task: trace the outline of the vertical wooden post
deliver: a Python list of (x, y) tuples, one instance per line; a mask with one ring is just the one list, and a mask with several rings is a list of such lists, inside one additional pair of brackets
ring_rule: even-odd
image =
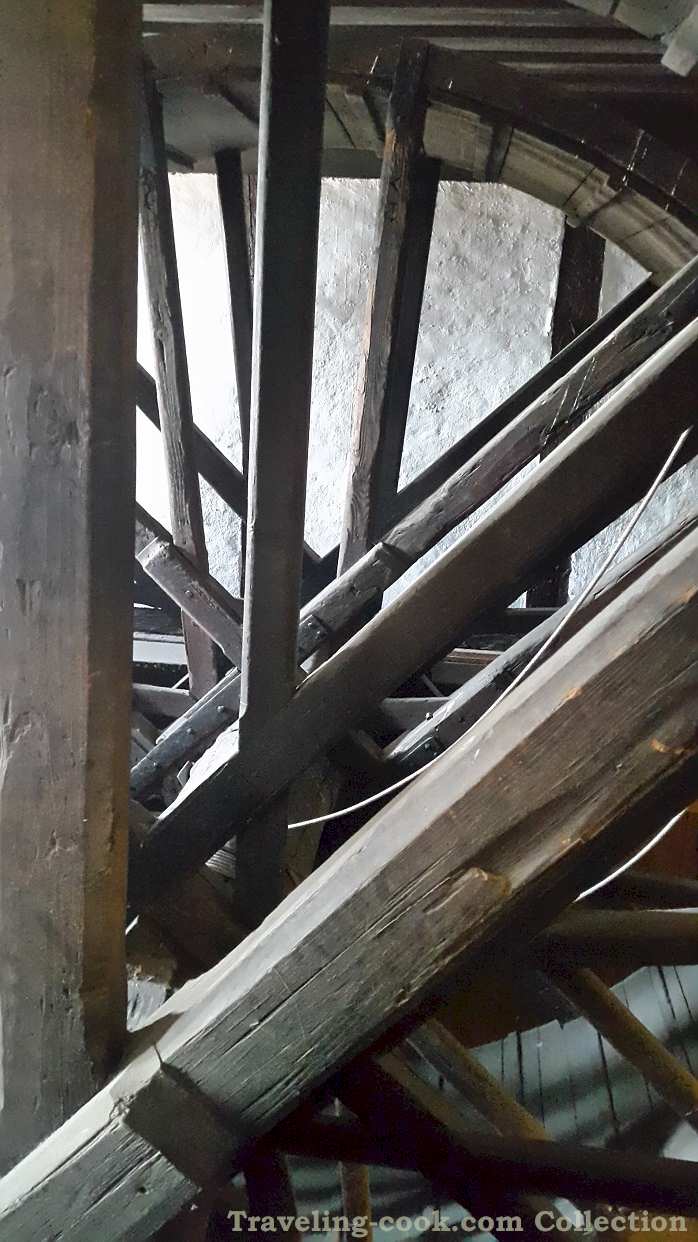
[[(148, 72), (144, 77), (143, 132), (140, 184), (140, 221), (142, 249), (151, 319), (155, 343), (157, 392), (168, 482), (173, 542), (204, 572), (208, 566), (195, 445), (195, 438), (168, 176), (161, 98)], [(188, 618), (183, 616), (183, 622), (191, 691), (197, 698), (210, 690), (217, 680), (217, 660), (210, 639)]]
[(382, 170), (375, 250), (367, 310), (366, 347), (361, 364), (354, 415), (348, 487), (339, 559), (339, 574), (349, 567), (371, 547), (386, 527), (397, 490), (439, 177), (440, 164), (423, 156), (423, 136), (426, 111), (426, 95), (423, 80), (429, 46), (415, 39), (403, 42), (391, 94)]
[[(250, 409), (251, 401), (252, 342), (251, 233), (248, 227), (247, 214), (249, 203), (246, 198), (240, 152), (236, 150), (221, 150), (215, 157), (218, 189), (224, 235), (229, 288), (233, 347), (241, 437), (243, 474), (247, 478), (249, 469)], [(244, 561), (246, 550), (246, 524), (240, 523), (240, 594), (244, 589)]]
[[(240, 743), (243, 749), (254, 730), (287, 705), (297, 685), (297, 641), (301, 583), (312, 368), (326, 66), (330, 0), (265, 0), (254, 297), (253, 358), (248, 533), (241, 698)], [(283, 856), (287, 831), (286, 800), (281, 798), (238, 840), (236, 862), (236, 909), (241, 920), (254, 925), (282, 896)]]
[[(553, 358), (598, 319), (605, 253), (605, 240), (584, 226), (573, 228), (565, 221), (561, 248), (556, 298), (553, 313), (551, 339), (551, 351)], [(558, 564), (552, 567), (528, 590), (526, 603), (531, 607), (562, 606), (567, 602), (569, 580), (571, 569), (571, 557), (567, 557)], [(541, 456), (546, 456), (577, 425), (571, 421), (549, 432)]]
[(137, 64), (140, 21), (137, 0), (59, 0), (41, 6), (6, 0), (2, 14), (3, 66), (0, 78), (0, 373), (2, 388), (0, 427), (0, 871), (0, 1168), (4, 1169), (66, 1119), (100, 1084), (121, 1051), (125, 1017), (124, 939), (129, 731), (131, 696), (131, 616), (135, 474), (135, 391), (137, 219)]

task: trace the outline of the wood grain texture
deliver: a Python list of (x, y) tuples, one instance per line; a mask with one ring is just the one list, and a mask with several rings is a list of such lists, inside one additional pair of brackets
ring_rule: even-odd
[[(583, 226), (572, 228), (565, 219), (563, 231), (551, 332), (551, 350), (553, 357), (594, 323), (598, 317), (604, 266), (605, 242), (602, 237)], [(564, 605), (568, 599), (571, 558), (566, 558), (556, 566), (551, 566), (541, 578), (528, 590), (526, 603), (530, 607)], [(545, 456), (575, 424), (572, 419), (565, 428), (554, 430), (546, 440), (542, 451)]]
[[(248, 532), (246, 555), (240, 722), (240, 740), (243, 750), (268, 718), (287, 706), (298, 683), (297, 640), (300, 603), (313, 352), (325, 83), (330, 0), (299, 0), (291, 7), (282, 0), (265, 0), (255, 264)], [(266, 809), (255, 831), (243, 835), (236, 846), (235, 905), (243, 921), (254, 927), (283, 895), (283, 862), (288, 823), (285, 798)]]
[[(155, 348), (157, 394), (169, 495), (173, 542), (205, 573), (208, 563), (196, 458), (194, 427), (169, 186), (161, 98), (147, 69), (143, 79), (143, 129), (140, 183), (140, 232), (149, 310)], [(208, 637), (185, 614), (183, 622), (191, 689), (197, 698), (210, 689), (218, 679), (214, 649)]]
[(192, 621), (220, 648), (233, 664), (239, 667), (241, 660), (241, 646), (243, 611), (242, 601), (230, 595), (222, 585), (208, 573), (200, 571), (171, 541), (155, 538), (138, 555), (139, 562), (150, 578), (159, 585)]
[(429, 45), (406, 39), (401, 48), (389, 102), (380, 185), (376, 235), (366, 311), (365, 345), (361, 355), (353, 419), (343, 531), (340, 542), (339, 574), (354, 563), (370, 548), (386, 527), (398, 483), (439, 177), (439, 162), (424, 159), (423, 144), (426, 97), (423, 83)]
[(124, 947), (135, 469), (133, 362), (136, 342), (138, 6), (128, 1), (116, 11), (106, 0), (62, 0), (32, 10), (15, 0), (3, 6), (3, 67), (0, 79), (0, 149), (5, 169), (0, 199), (0, 366), (3, 411), (0, 420), (0, 665), (0, 936), (2, 940), (0, 1039), (0, 1169), (6, 1167), (60, 1123), (100, 1085), (120, 1054), (124, 1035), (126, 989)]
[[(133, 901), (151, 876), (161, 876), (165, 857), (171, 870), (199, 865), (221, 844), (227, 823), (239, 828), (257, 806), (283, 790), (290, 780), (408, 677), (449, 649), (476, 616), (515, 597), (521, 581), (552, 557), (575, 549), (641, 497), (685, 426), (695, 426), (696, 412), (691, 392), (698, 351), (698, 324), (690, 325), (603, 403), (596, 412), (408, 589), (301, 685), (289, 705), (251, 739), (244, 760), (238, 753), (236, 736), (224, 733), (217, 742), (207, 776), (198, 783), (190, 781), (177, 803), (164, 812), (131, 875)], [(654, 430), (650, 441), (646, 434), (648, 418)]]
[(216, 153), (215, 160), (217, 182), (224, 236), (230, 301), (233, 348), (242, 449), (243, 475), (248, 473), (250, 425), (252, 359), (252, 291), (250, 275), (250, 260), (245, 213), (244, 187), (240, 153), (232, 150), (223, 150)]
[[(16, 1242), (34, 1242), (57, 1217), (78, 1242), (98, 1236), (106, 1242), (125, 1234), (137, 1242), (180, 1208), (196, 1186), (230, 1168), (251, 1137), (267, 1132), (302, 1099), (392, 1025), (412, 1018), (433, 987), (500, 943), (516, 919), (516, 937), (529, 936), (565, 906), (581, 881), (593, 880), (656, 828), (658, 820), (692, 798), (698, 779), (693, 708), (698, 682), (695, 654), (698, 537), (693, 531), (483, 722), (301, 885), (235, 953), (184, 989), (154, 1015), (150, 1042), (101, 1093), (0, 1183), (0, 1227)], [(695, 1207), (694, 1178), (682, 1198)], [(543, 1161), (549, 1145), (536, 1143)]]

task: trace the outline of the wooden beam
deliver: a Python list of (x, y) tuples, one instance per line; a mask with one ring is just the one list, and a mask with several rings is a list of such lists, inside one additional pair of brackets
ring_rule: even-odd
[(151, 541), (138, 556), (138, 561), (151, 579), (158, 584), (192, 621), (218, 646), (234, 665), (240, 667), (243, 612), (242, 601), (233, 597), (207, 572), (202, 572), (170, 541), (157, 538)]
[[(698, 417), (689, 395), (698, 353), (698, 323), (686, 328), (616, 392), (543, 463), (430, 568), (413, 585), (301, 685), (289, 704), (252, 740), (244, 760), (238, 753), (236, 736), (231, 732), (219, 738), (208, 775), (198, 783), (190, 781), (177, 804), (164, 812), (132, 877), (134, 901), (164, 869), (195, 867), (220, 846), (222, 823), (242, 824), (259, 803), (282, 791), (310, 762), (415, 671), (428, 665), (442, 651), (447, 650), (476, 616), (514, 597), (523, 578), (551, 557), (575, 549), (641, 497), (680, 433)], [(411, 527), (404, 528), (403, 550), (410, 547)], [(645, 433), (648, 417), (655, 428), (651, 443)], [(157, 748), (143, 760), (146, 770)]]
[[(565, 218), (561, 247), (556, 295), (553, 311), (551, 338), (551, 350), (554, 357), (598, 319), (606, 244), (603, 238), (583, 225), (574, 229)], [(563, 562), (548, 569), (543, 577), (529, 589), (526, 603), (531, 606), (563, 606), (568, 599), (571, 558), (566, 558)], [(552, 427), (545, 439), (542, 455), (549, 453), (576, 424), (572, 421), (560, 429)]]
[(621, 964), (628, 968), (638, 968), (643, 965), (698, 965), (698, 913), (686, 911), (607, 911), (575, 907), (548, 928), (541, 939), (540, 950), (551, 962), (561, 961), (578, 965)]
[[(562, 622), (572, 605), (551, 614), (533, 630), (499, 655), (495, 660), (439, 705), (425, 718), (384, 750), (384, 757), (387, 762), (403, 770), (419, 768), (431, 756), (444, 749), (464, 733), (482, 715), (525, 668)], [(698, 524), (698, 511), (668, 527), (610, 571), (566, 625), (560, 641), (566, 641), (615, 596), (655, 562), (664, 552)]]
[[(516, 938), (528, 937), (565, 907), (581, 880), (590, 882), (655, 830), (659, 820), (694, 797), (698, 776), (694, 752), (698, 597), (695, 576), (698, 536), (693, 532), (644, 577), (585, 627), (570, 650), (558, 653), (484, 722), (388, 807), (300, 886), (239, 949), (155, 1013), (150, 1041), (109, 1085), (0, 1183), (0, 1227), (16, 1242), (33, 1242), (58, 1218), (66, 1234), (89, 1212), (90, 1228), (104, 1242), (123, 1236), (146, 1238), (200, 1186), (233, 1167), (252, 1137), (261, 1135), (393, 1024), (407, 1023), (435, 986), (503, 943), (515, 916)], [(548, 1144), (537, 1144), (545, 1161)]]
[(694, 1126), (698, 1125), (698, 1081), (622, 1003), (606, 985), (589, 969), (568, 967), (558, 963), (549, 973), (555, 985), (610, 1043), (623, 1056), (643, 1075), (665, 1101), (679, 1116), (684, 1117)]
[(240, 151), (223, 150), (216, 153), (215, 159), (217, 182), (224, 236), (230, 301), (233, 347), (242, 448), (243, 476), (248, 474), (252, 364), (252, 295), (247, 231), (245, 219), (244, 191)]
[(618, 906), (626, 908), (653, 909), (698, 909), (698, 880), (672, 875), (660, 875), (632, 868), (606, 886), (591, 898), (595, 906)]
[[(298, 658), (304, 660), (323, 647), (332, 646), (373, 601), (430, 547), (537, 452), (539, 429), (567, 412), (585, 408), (607, 389), (610, 371), (618, 380), (624, 376), (632, 358), (645, 359), (649, 335), (656, 341), (665, 339), (668, 317), (677, 328), (698, 311), (698, 259), (655, 296), (652, 316), (634, 316), (621, 327), (613, 340), (590, 354), (587, 360), (515, 420), (507, 431), (511, 439), (495, 439), (486, 458), (494, 466), (492, 472), (482, 472), (482, 453), (453, 476), (402, 523), (398, 523), (370, 553), (305, 607), (301, 617)], [(157, 783), (163, 771), (186, 758), (195, 746), (220, 731), (238, 709), (239, 687), (233, 679), (223, 679), (217, 692), (160, 742), (159, 748), (132, 772), (132, 793), (137, 797)], [(389, 693), (416, 670), (408, 667), (375, 701)], [(468, 625), (468, 619), (462, 616), (462, 625), (452, 638), (457, 642)], [(436, 649), (423, 657), (425, 663), (440, 652)], [(509, 445), (513, 443), (517, 454), (513, 463)], [(475, 472), (477, 491), (471, 478)]]
[[(144, 73), (144, 103), (140, 203), (141, 242), (151, 322), (155, 345), (157, 394), (169, 491), (171, 522), (174, 542), (202, 571), (207, 572), (208, 562), (195, 451), (194, 430), (170, 196), (161, 99), (150, 74)], [(185, 614), (183, 624), (191, 690), (197, 698), (210, 689), (218, 679), (214, 648), (208, 638)]]
[[(660, 1212), (680, 1212), (694, 1217), (696, 1210), (694, 1161), (671, 1159), (658, 1159), (636, 1152), (612, 1151), (564, 1143), (517, 1139), (471, 1133), (461, 1139), (459, 1156), (450, 1144), (447, 1157), (450, 1180), (458, 1181), (461, 1194), (472, 1178), (492, 1189), (488, 1215), (502, 1215), (499, 1188), (504, 1185), (514, 1192), (538, 1192), (569, 1198), (572, 1186), (586, 1202), (619, 1203), (634, 1208)], [(406, 1126), (389, 1136), (372, 1134), (365, 1126), (322, 1116), (305, 1120), (302, 1126), (284, 1122), (277, 1132), (286, 1151), (302, 1158), (363, 1160), (372, 1165), (416, 1171), (420, 1162)], [(643, 1217), (636, 1217), (636, 1229), (641, 1230)], [(439, 1137), (440, 1150), (446, 1154), (445, 1142)], [(552, 1226), (551, 1217), (545, 1217), (545, 1227)]]
[(401, 48), (389, 103), (380, 185), (376, 240), (366, 314), (366, 350), (362, 354), (355, 402), (344, 525), (340, 542), (339, 574), (363, 556), (387, 526), (391, 506), (397, 490), (439, 177), (439, 162), (426, 160), (422, 152), (427, 99), (423, 81), (429, 45), (407, 39)]
[(192, 698), (187, 690), (138, 683), (133, 686), (134, 705), (147, 716), (165, 717), (172, 719), (176, 719), (183, 714), (192, 703)]
[(64, 0), (32, 10), (18, 0), (3, 7), (3, 70), (0, 80), (0, 150), (5, 170), (0, 206), (0, 258), (4, 291), (0, 312), (0, 369), (3, 379), (3, 414), (0, 420), (0, 525), (3, 531), (0, 570), (0, 719), (0, 930), (2, 953), (0, 1168), (4, 1169), (57, 1126), (99, 1087), (121, 1053), (125, 1029), (125, 969), (124, 944), (135, 468), (135, 430), (132, 364), (136, 341), (137, 175), (138, 123), (136, 84), (139, 18), (135, 3), (114, 8), (91, 0)]
[[(262, 73), (255, 280), (248, 534), (239, 737), (243, 751), (269, 718), (288, 707), (298, 682), (297, 652), (310, 411), (321, 177), (321, 159), (330, 0), (298, 0), (291, 8), (282, 0), (266, 0)], [(251, 830), (238, 839), (236, 852), (235, 905), (243, 922), (253, 926), (273, 908), (283, 895), (283, 860), (287, 830), (287, 803), (282, 797)]]

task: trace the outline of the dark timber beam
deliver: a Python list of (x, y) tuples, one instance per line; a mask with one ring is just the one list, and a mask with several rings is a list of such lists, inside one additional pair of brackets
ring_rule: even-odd
[[(331, 646), (401, 574), (469, 512), (490, 495), (538, 452), (541, 429), (580, 409), (587, 410), (614, 383), (618, 382), (698, 311), (698, 259), (655, 295), (648, 307), (649, 314), (637, 311), (597, 349), (525, 411), (506, 419), (499, 437), (441, 485), (438, 490), (392, 529), (369, 554), (312, 600), (303, 610), (299, 632), (299, 660), (304, 660), (323, 647)], [(132, 793), (137, 797), (160, 781), (163, 771), (184, 760), (238, 714), (239, 684), (229, 676), (182, 724), (163, 737), (157, 749), (132, 771)], [(468, 624), (466, 620), (452, 641), (458, 641)], [(407, 668), (401, 680), (415, 672)], [(483, 473), (482, 462), (491, 464)]]
[(243, 612), (242, 601), (230, 595), (221, 584), (208, 573), (197, 569), (171, 541), (156, 538), (139, 553), (138, 560), (145, 572), (220, 649), (234, 665), (240, 667)]
[[(551, 352), (554, 357), (595, 322), (598, 317), (604, 266), (605, 240), (584, 225), (574, 228), (565, 220), (563, 230), (556, 295), (552, 319)], [(572, 559), (566, 558), (563, 562), (550, 568), (527, 593), (528, 606), (561, 606), (567, 602)], [(575, 424), (572, 422), (562, 429), (552, 427), (545, 438), (542, 448), (543, 455), (551, 451)]]
[[(431, 756), (446, 748), (466, 731), (495, 701), (525, 668), (562, 622), (570, 609), (570, 605), (550, 615), (534, 629), (511, 646), (479, 673), (432, 710), (430, 714), (383, 750), (386, 762), (405, 770), (419, 768)], [(560, 642), (565, 641), (632, 581), (642, 573), (680, 538), (698, 524), (698, 512), (694, 512), (664, 530), (610, 571), (566, 625), (560, 636)]]
[(338, 567), (340, 574), (364, 555), (388, 526), (391, 506), (397, 492), (421, 310), (439, 179), (439, 164), (423, 156), (423, 137), (427, 103), (424, 81), (428, 44), (407, 39), (401, 48), (389, 104), (382, 166), (375, 250), (368, 294), (366, 334), (367, 345), (361, 359), (354, 414), (346, 504)]
[[(171, 521), (174, 543), (205, 573), (208, 563), (194, 440), (194, 429), (169, 186), (161, 98), (148, 71), (144, 75), (143, 129), (140, 186), (140, 214), (141, 242), (151, 323), (155, 343), (157, 395), (169, 492)], [(183, 620), (190, 688), (197, 698), (210, 689), (218, 679), (214, 649), (209, 639), (185, 614)]]
[[(198, 784), (189, 782), (176, 806), (165, 811), (133, 876), (133, 900), (147, 877), (161, 875), (163, 858), (185, 869), (204, 861), (220, 844), (226, 821), (241, 825), (255, 806), (279, 792), (320, 753), (369, 712), (371, 707), (453, 645), (475, 617), (510, 600), (526, 577), (549, 559), (577, 548), (642, 496), (680, 434), (698, 418), (691, 396), (692, 375), (698, 359), (698, 322), (686, 328), (600, 406), (593, 415), (393, 603), (302, 684), (291, 701), (254, 740), (254, 750), (241, 762), (234, 733), (224, 734), (216, 744), (217, 769)], [(404, 523), (401, 541), (390, 548), (392, 557), (411, 547), (414, 528)], [(146, 771), (157, 748), (142, 761)], [(649, 419), (655, 432), (651, 438), (645, 434)]]
[(698, 1126), (698, 1081), (630, 1011), (592, 971), (586, 968), (575, 968), (559, 963), (549, 973), (555, 985), (610, 1043), (623, 1056), (634, 1065), (670, 1107), (694, 1126)]
[(57, 1126), (99, 1087), (119, 1056), (125, 1031), (124, 937), (134, 529), (135, 430), (132, 358), (135, 354), (138, 120), (136, 82), (140, 12), (134, 2), (115, 7), (100, 0), (62, 0), (32, 9), (19, 0), (9, 0), (3, 7), (3, 69), (0, 78), (0, 150), (4, 168), (0, 210), (0, 368), (3, 389), (0, 428), (0, 665), (0, 913), (2, 1017), (0, 1039), (0, 1168), (5, 1168)]
[(677, 910), (682, 909), (698, 909), (698, 880), (680, 876), (660, 875), (633, 868), (624, 873), (593, 896), (593, 905), (598, 906), (619, 907), (629, 909), (640, 908)]
[[(145, 1239), (192, 1196), (195, 1187), (232, 1171), (253, 1137), (262, 1135), (396, 1023), (403, 1029), (437, 986), (460, 976), (486, 952), (505, 949), (507, 935), (530, 936), (565, 907), (582, 880), (592, 882), (655, 831), (659, 822), (695, 797), (698, 769), (694, 752), (698, 599), (695, 574), (698, 538), (694, 531), (578, 635), (571, 650), (557, 653), (488, 718), (305, 881), (241, 947), (158, 1010), (137, 1054), (113, 1081), (0, 1183), (0, 1229), (15, 1242), (30, 1242), (47, 1235), (57, 1218), (67, 1237), (89, 1213), (91, 1231), (104, 1242)], [(697, 1208), (694, 1175), (678, 1200), (677, 1211)], [(549, 1144), (532, 1143), (545, 1163)], [(570, 1178), (570, 1190), (582, 1194), (581, 1182)]]
[[(300, 602), (311, 391), (326, 66), (330, 0), (265, 0), (256, 239), (249, 500), (239, 737), (243, 754), (268, 720), (287, 708), (298, 681), (297, 648)], [(283, 863), (287, 829), (287, 801), (282, 796), (236, 844), (235, 909), (244, 923), (253, 926), (280, 901), (283, 890)]]
[(575, 906), (547, 929), (540, 943), (540, 950), (550, 959), (580, 965), (619, 963), (631, 968), (646, 965), (698, 965), (698, 913), (686, 910), (672, 911), (653, 910), (629, 911), (606, 911)]

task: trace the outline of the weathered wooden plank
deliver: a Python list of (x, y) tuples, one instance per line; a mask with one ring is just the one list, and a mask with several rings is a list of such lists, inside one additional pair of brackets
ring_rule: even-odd
[(611, 1044), (638, 1069), (672, 1109), (694, 1125), (698, 1124), (698, 1080), (668, 1052), (656, 1037), (644, 1027), (590, 969), (569, 967), (558, 963), (550, 974), (556, 984), (578, 1009)]
[[(565, 220), (561, 247), (556, 294), (553, 312), (551, 336), (551, 350), (553, 357), (594, 323), (598, 316), (604, 267), (605, 242), (602, 237), (583, 226), (574, 228)], [(527, 606), (562, 606), (568, 600), (571, 559), (567, 559), (556, 566), (550, 567), (539, 581), (528, 589)], [(572, 420), (563, 429), (552, 428), (542, 448), (543, 455), (552, 450), (575, 424)]]
[[(405, 592), (300, 686), (289, 705), (253, 740), (242, 763), (234, 733), (222, 734), (207, 764), (209, 774), (198, 783), (190, 780), (177, 804), (165, 811), (133, 876), (133, 899), (146, 881), (149, 855), (151, 876), (162, 874), (164, 857), (174, 867), (196, 866), (218, 848), (227, 821), (240, 825), (255, 807), (286, 787), (289, 781), (398, 685), (449, 647), (477, 615), (514, 597), (524, 576), (544, 564), (546, 558), (573, 550), (641, 497), (678, 436), (698, 415), (689, 394), (698, 351), (698, 323), (686, 328), (600, 406), (595, 413)], [(648, 418), (655, 429), (651, 442), (645, 436)], [(408, 546), (412, 530), (406, 528), (404, 541)]]
[[(571, 605), (550, 615), (534, 629), (498, 656), (496, 660), (456, 691), (442, 704), (436, 706), (431, 715), (385, 749), (384, 756), (387, 761), (404, 770), (421, 766), (430, 756), (445, 748), (461, 735), (484, 713), (523, 670), (562, 622)], [(625, 559), (605, 577), (588, 599), (566, 625), (565, 636), (570, 636), (613, 597), (644, 571), (684, 534), (698, 524), (698, 513), (693, 513), (673, 524), (640, 548), (637, 553)]]
[(187, 690), (137, 683), (133, 687), (134, 704), (147, 716), (160, 716), (175, 719), (182, 715), (192, 704), (192, 698)]
[(548, 928), (539, 942), (541, 952), (554, 961), (559, 960), (578, 965), (621, 964), (629, 969), (645, 965), (698, 965), (698, 913), (686, 911), (606, 911), (575, 907)]
[[(151, 324), (155, 343), (157, 395), (169, 492), (171, 522), (174, 543), (205, 573), (208, 563), (194, 442), (194, 428), (170, 196), (161, 97), (147, 71), (144, 75), (143, 131), (140, 184), (140, 232)], [(213, 646), (207, 636), (185, 615), (183, 622), (191, 689), (197, 698), (210, 689), (218, 679)]]
[(239, 667), (241, 659), (241, 644), (243, 613), (242, 601), (232, 596), (207, 572), (202, 572), (170, 541), (157, 538), (151, 541), (138, 556), (138, 561), (151, 579), (158, 584), (192, 621)]
[[(302, 0), (290, 7), (281, 0), (266, 0), (261, 95), (260, 157), (258, 183), (248, 527), (239, 738), (244, 749), (267, 719), (288, 706), (298, 680), (297, 652), (311, 394), (325, 80), (330, 0)], [(280, 901), (283, 891), (283, 859), (287, 829), (287, 804), (281, 798), (236, 845), (235, 905), (241, 919), (252, 927)]]
[(366, 345), (361, 357), (354, 412), (343, 531), (340, 542), (339, 574), (367, 552), (389, 523), (391, 504), (397, 490), (439, 177), (439, 163), (423, 157), (423, 136), (427, 102), (423, 83), (429, 45), (409, 39), (402, 44), (390, 98), (380, 184), (377, 231), (366, 313)]
[(0, 1168), (4, 1169), (60, 1123), (101, 1084), (121, 1052), (125, 1028), (126, 987), (123, 930), (125, 907), (135, 468), (135, 427), (132, 359), (135, 351), (138, 114), (136, 84), (139, 17), (135, 3), (114, 8), (91, 0), (64, 0), (32, 10), (17, 0), (3, 6), (3, 69), (0, 78), (0, 152), (5, 169), (0, 197), (0, 368), (3, 392), (0, 425), (0, 614), (0, 936), (2, 940), (2, 1016), (0, 1040)]
[[(504, 937), (515, 913), (517, 938), (529, 936), (567, 904), (581, 882), (595, 879), (694, 794), (698, 773), (693, 747), (698, 670), (695, 661), (697, 535), (693, 532), (611, 605), (419, 780), (417, 796), (407, 790), (300, 886), (238, 950), (175, 997), (155, 1014), (151, 1038), (129, 1066), (72, 1119), (0, 1183), (0, 1226), (16, 1242), (35, 1242), (57, 1218), (77, 1242), (97, 1236), (107, 1242), (126, 1233), (137, 1242), (222, 1169), (229, 1170), (252, 1136), (267, 1132), (303, 1098), (391, 1025), (412, 1017), (438, 980), (453, 974)], [(534, 1143), (544, 1162), (549, 1144)], [(695, 1178), (690, 1179), (689, 1200), (695, 1206)]]

